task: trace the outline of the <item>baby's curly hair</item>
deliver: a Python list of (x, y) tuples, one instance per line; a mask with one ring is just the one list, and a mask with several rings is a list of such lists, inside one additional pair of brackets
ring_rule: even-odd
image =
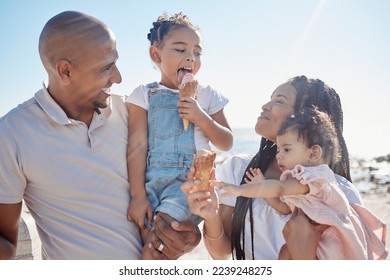
[(319, 111), (316, 106), (306, 107), (300, 114), (293, 115), (286, 119), (282, 125), (277, 135), (283, 135), (288, 132), (296, 132), (300, 140), (301, 138), (308, 148), (318, 144), (323, 150), (323, 156), (327, 164), (331, 165), (338, 163), (341, 159), (339, 142), (335, 128), (331, 118), (327, 113)]
[(161, 47), (164, 39), (172, 30), (176, 30), (182, 28), (188, 28), (195, 31), (200, 31), (199, 27), (194, 25), (190, 20), (189, 17), (182, 12), (169, 16), (165, 12), (163, 15), (159, 16), (156, 22), (153, 22), (153, 28), (151, 28), (149, 33), (147, 34), (147, 38), (150, 42), (151, 46), (154, 45)]

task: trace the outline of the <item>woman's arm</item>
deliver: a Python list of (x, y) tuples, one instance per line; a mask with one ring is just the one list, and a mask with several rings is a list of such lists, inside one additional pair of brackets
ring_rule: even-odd
[[(210, 187), (209, 191), (203, 192), (194, 192), (196, 185), (200, 183), (199, 180), (189, 180), (182, 184), (181, 188), (186, 196), (190, 211), (194, 214), (204, 218), (204, 225), (203, 234), (206, 248), (213, 259), (228, 259), (231, 255), (230, 237), (233, 207), (223, 205), (219, 205), (217, 194), (214, 189)], [(194, 172), (194, 168), (192, 168), (188, 178), (193, 178)], [(210, 176), (213, 178), (214, 174)]]
[(204, 226), (203, 231), (204, 243), (208, 252), (213, 259), (228, 259), (232, 255), (231, 246), (231, 234), (232, 216), (234, 208), (233, 207), (221, 204), (219, 207), (219, 213), (218, 217), (214, 220), (204, 220)]

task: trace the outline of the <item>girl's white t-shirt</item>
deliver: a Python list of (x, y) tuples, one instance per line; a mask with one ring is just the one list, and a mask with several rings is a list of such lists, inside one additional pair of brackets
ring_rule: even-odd
[[(198, 89), (196, 99), (201, 108), (209, 115), (212, 115), (222, 110), (229, 101), (228, 99), (210, 86), (206, 86), (198, 85)], [(149, 101), (148, 94), (149, 88), (144, 85), (140, 85), (127, 97), (126, 102), (131, 103), (140, 107), (148, 111), (149, 107)], [(207, 150), (211, 150), (210, 143), (209, 139), (205, 135), (199, 126), (195, 124), (195, 129), (194, 133), (195, 143), (196, 148), (198, 151), (202, 149)], [(158, 89), (167, 89), (171, 91), (179, 93), (179, 91), (177, 90), (170, 89), (158, 83)]]

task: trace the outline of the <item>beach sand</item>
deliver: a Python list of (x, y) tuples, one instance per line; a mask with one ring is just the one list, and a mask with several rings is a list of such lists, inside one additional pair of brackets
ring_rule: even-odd
[[(365, 207), (385, 222), (387, 226), (387, 235), (386, 242), (389, 249), (390, 239), (390, 193), (379, 193), (372, 191), (367, 193), (361, 193), (362, 198), (364, 202)], [(203, 240), (201, 240), (197, 248), (196, 248), (191, 252), (179, 259), (182, 260), (204, 260), (211, 259), (208, 254), (203, 244)], [(202, 223), (198, 226), (202, 229)], [(390, 256), (386, 257), (389, 261)]]
[[(390, 193), (382, 193), (370, 192), (368, 193), (362, 193), (361, 195), (364, 202), (365, 207), (381, 219), (387, 225), (387, 229), (386, 242), (388, 250), (390, 250)], [(390, 254), (387, 258), (387, 260), (390, 260)]]

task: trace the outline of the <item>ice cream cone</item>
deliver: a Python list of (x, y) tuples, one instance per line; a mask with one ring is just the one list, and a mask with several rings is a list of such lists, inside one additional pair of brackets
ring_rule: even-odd
[(200, 180), (200, 184), (196, 186), (196, 190), (194, 191), (207, 191), (208, 189), (210, 177), (212, 171), (214, 167), (214, 163), (216, 156), (216, 152), (214, 151), (208, 151), (204, 152), (199, 153), (195, 156), (193, 161), (193, 165), (195, 168), (195, 173), (194, 177)]
[[(188, 96), (195, 97), (196, 95), (198, 84), (198, 83), (195, 79), (194, 81), (194, 76), (190, 73), (186, 73), (183, 77), (179, 89), (179, 93), (181, 97), (184, 96)], [(189, 120), (188, 120), (184, 118), (183, 119), (184, 132), (188, 130), (189, 123)]]

